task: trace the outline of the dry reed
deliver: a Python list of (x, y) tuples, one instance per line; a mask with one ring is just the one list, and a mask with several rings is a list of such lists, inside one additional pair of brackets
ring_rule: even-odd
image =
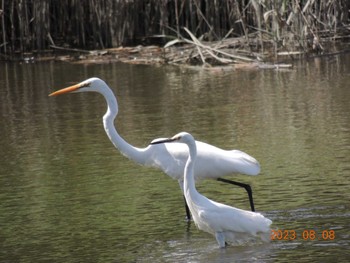
[(26, 52), (43, 51), (55, 46), (88, 49), (100, 49), (125, 45), (132, 45), (147, 42), (152, 36), (161, 35), (168, 41), (171, 37), (180, 39), (188, 35), (184, 27), (200, 40), (217, 41), (225, 37), (243, 37), (244, 41), (242, 45), (246, 50), (255, 51), (273, 47), (275, 52), (300, 50), (304, 52), (310, 50), (323, 50), (326, 41), (349, 37), (349, 14), (350, 4), (348, 0), (322, 0), (318, 1), (310, 0), (278, 0), (274, 1), (260, 0), (221, 0), (217, 1), (203, 0), (150, 0), (146, 1), (136, 0), (89, 0), (85, 1), (71, 0), (54, 1), (50, 0), (2, 0), (0, 10), (0, 51), (3, 55), (22, 54)]

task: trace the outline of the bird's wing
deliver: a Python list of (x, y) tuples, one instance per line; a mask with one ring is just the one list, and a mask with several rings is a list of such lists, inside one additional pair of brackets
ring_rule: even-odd
[(206, 143), (198, 141), (196, 141), (197, 145), (197, 156), (195, 166), (195, 178), (200, 174), (201, 177), (216, 178), (230, 174), (237, 173), (251, 175), (257, 175), (260, 171), (260, 164), (256, 159), (249, 155), (239, 150), (235, 150), (227, 151)]
[(232, 207), (212, 201), (217, 205), (206, 210), (201, 211), (200, 216), (202, 220), (207, 222), (208, 225), (216, 231), (220, 231), (247, 232), (255, 235), (258, 232), (264, 232), (269, 231), (269, 227), (272, 222), (268, 219), (258, 213), (247, 211)]
[[(207, 178), (217, 178), (234, 173), (238, 173), (252, 175), (257, 175), (260, 171), (260, 165), (253, 157), (239, 150), (227, 151), (203, 142), (196, 141), (197, 149), (197, 155), (194, 167), (194, 176), (196, 180)], [(145, 150), (146, 154), (148, 157), (144, 164), (150, 166), (157, 167), (173, 178), (178, 180), (183, 178), (184, 167), (189, 154), (188, 148), (184, 143), (169, 143), (149, 145)], [(161, 139), (156, 139), (152, 142), (159, 140)]]

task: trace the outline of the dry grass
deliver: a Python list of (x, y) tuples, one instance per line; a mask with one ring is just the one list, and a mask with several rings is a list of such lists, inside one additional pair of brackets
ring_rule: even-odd
[[(350, 31), (349, 11), (350, 5), (349, 0), (288, 0), (277, 0), (273, 1), (261, 0), (225, 0), (220, 1), (202, 0), (150, 0), (146, 1), (132, 0), (89, 0), (85, 1), (71, 0), (56, 1), (52, 0), (2, 0), (0, 10), (0, 54), (9, 55), (17, 53), (22, 54), (26, 52), (41, 51), (49, 49), (51, 45), (65, 47), (87, 49), (101, 49), (139, 43), (146, 43), (155, 36), (161, 36), (165, 42), (175, 38), (179, 40), (190, 39), (194, 40), (185, 29), (186, 27), (198, 41), (219, 41), (225, 39), (239, 37), (240, 41), (239, 48), (252, 52), (268, 50), (274, 50), (275, 54), (282, 51), (300, 51), (304, 52), (324, 50), (327, 43), (340, 39), (348, 39)], [(219, 58), (220, 54), (212, 53)]]

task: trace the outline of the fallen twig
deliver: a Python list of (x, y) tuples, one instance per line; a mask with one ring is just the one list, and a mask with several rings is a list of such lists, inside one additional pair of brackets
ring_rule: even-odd
[(59, 50), (67, 51), (72, 52), (87, 53), (92, 53), (92, 51), (79, 49), (72, 48), (68, 48), (56, 46), (54, 45), (50, 45), (51, 48)]

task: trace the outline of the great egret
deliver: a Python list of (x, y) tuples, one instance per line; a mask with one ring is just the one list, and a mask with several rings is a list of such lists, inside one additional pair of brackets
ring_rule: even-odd
[[(117, 100), (109, 86), (102, 80), (98, 78), (90, 78), (78, 84), (53, 92), (48, 96), (54, 96), (67, 93), (88, 92), (96, 92), (103, 95), (107, 103), (108, 108), (103, 118), (103, 122), (104, 128), (110, 140), (119, 151), (125, 156), (139, 164), (158, 168), (174, 179), (178, 180), (181, 189), (183, 194), (183, 171), (188, 155), (188, 149), (185, 144), (178, 143), (172, 144), (150, 145), (145, 148), (138, 148), (131, 145), (124, 140), (117, 132), (114, 125), (114, 121), (118, 113), (118, 105)], [(197, 160), (194, 170), (194, 176), (196, 180), (209, 178), (244, 187), (248, 193), (251, 208), (254, 212), (254, 205), (251, 188), (248, 184), (233, 181), (221, 178), (220, 177), (234, 173), (238, 173), (250, 175), (257, 175), (260, 171), (260, 166), (257, 160), (242, 151), (236, 150), (226, 151), (203, 142), (196, 141), (198, 154)], [(190, 220), (190, 215), (187, 207), (185, 204), (187, 217)]]
[(184, 132), (182, 132), (169, 139), (156, 139), (151, 142), (152, 145), (163, 143), (176, 142), (183, 143), (187, 145), (189, 149), (189, 154), (184, 171), (184, 193), (187, 204), (191, 212), (194, 221), (199, 229), (214, 235), (218, 243), (221, 248), (225, 247), (227, 243), (242, 241), (246, 241), (257, 237), (266, 242), (270, 241), (270, 226), (272, 222), (259, 213), (243, 210), (219, 203), (209, 199), (202, 195), (196, 190), (194, 176), (194, 167), (196, 166), (197, 152), (196, 142), (191, 134)]

